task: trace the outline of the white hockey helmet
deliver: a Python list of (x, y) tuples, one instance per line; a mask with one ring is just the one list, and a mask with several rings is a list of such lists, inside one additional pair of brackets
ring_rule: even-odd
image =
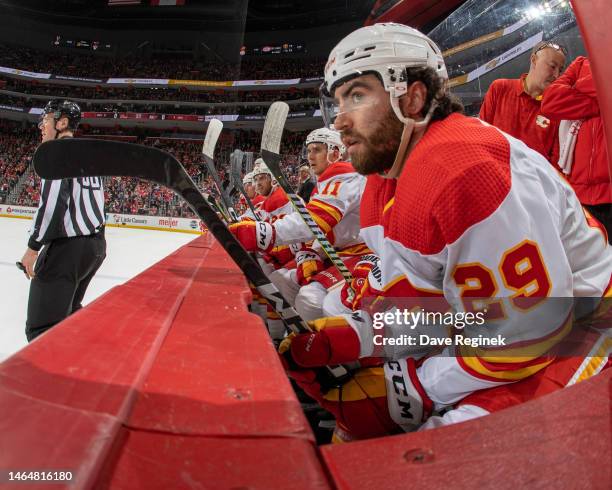
[(269, 175), (273, 180), (275, 178), (270, 170), (267, 166), (262, 158), (259, 158), (255, 160), (253, 169), (252, 174), (253, 178), (261, 174), (265, 174)]
[(346, 151), (346, 147), (342, 142), (340, 133), (337, 131), (324, 127), (324, 128), (315, 129), (308, 134), (302, 149), (302, 158), (307, 161), (308, 157), (308, 146), (312, 143), (322, 143), (326, 145), (329, 152), (337, 148), (340, 154), (340, 159), (344, 158)]
[(250, 173), (245, 174), (242, 181), (243, 185), (252, 184), (254, 183), (253, 174), (253, 172), (248, 172)]
[(323, 143), (327, 145), (329, 152), (333, 149), (338, 149), (343, 156), (346, 151), (346, 147), (342, 142), (340, 132), (324, 127), (311, 131), (308, 135), (305, 142), (306, 147), (312, 143)]
[[(370, 26), (359, 28), (341, 40), (331, 52), (324, 70), (324, 83), (321, 89), (321, 110), (326, 125), (331, 125), (339, 111), (333, 99), (334, 92), (337, 86), (351, 79), (369, 73), (376, 73), (380, 78), (386, 91), (390, 94), (391, 105), (400, 122), (407, 123), (408, 119), (403, 116), (399, 107), (398, 98), (407, 92), (405, 69), (412, 67), (430, 67), (445, 81), (449, 79), (440, 49), (433, 41), (416, 29), (397, 23), (381, 23)], [(435, 103), (431, 104), (430, 114), (435, 108)]]

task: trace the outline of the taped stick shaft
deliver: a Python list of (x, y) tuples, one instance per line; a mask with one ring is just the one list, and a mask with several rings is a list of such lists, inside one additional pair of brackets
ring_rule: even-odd
[[(276, 179), (280, 187), (284, 190), (293, 206), (318, 241), (324, 252), (341, 274), (348, 284), (353, 280), (352, 275), (337, 253), (335, 249), (303, 204), (280, 169), (280, 157), (279, 152), (281, 139), (289, 109), (288, 105), (283, 102), (276, 102), (271, 105), (266, 118), (262, 138), (262, 157)], [(349, 297), (355, 293), (349, 288)]]

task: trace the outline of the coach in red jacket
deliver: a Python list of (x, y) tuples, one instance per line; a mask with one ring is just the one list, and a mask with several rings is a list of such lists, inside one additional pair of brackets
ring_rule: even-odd
[[(607, 229), (609, 238), (612, 234), (612, 223), (610, 217), (612, 209), (612, 190), (605, 136), (596, 91), (591, 72), (589, 60), (582, 56), (577, 58), (557, 80), (549, 86), (542, 101), (541, 112), (552, 120), (575, 120), (574, 132), (577, 128), (574, 150), (569, 156), (569, 164), (560, 160), (559, 164), (573, 187), (580, 201)], [(560, 134), (562, 140), (565, 135)]]
[(518, 79), (497, 79), (490, 85), (482, 104), (479, 115), (480, 119), (523, 141), (526, 145), (542, 154), (552, 163), (556, 163), (558, 148), (558, 122), (552, 121), (541, 113), (541, 104), (542, 94), (561, 73), (565, 64), (566, 50), (563, 46), (549, 41), (542, 41), (533, 48), (530, 60), (529, 72)]

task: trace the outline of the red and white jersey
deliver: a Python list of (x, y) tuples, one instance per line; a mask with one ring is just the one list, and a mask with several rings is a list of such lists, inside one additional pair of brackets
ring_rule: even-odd
[[(398, 180), (385, 179), (377, 175), (369, 176), (361, 206), (362, 235), (366, 243), (380, 258), (380, 270), (371, 272), (369, 279), (384, 296), (390, 298), (410, 297), (412, 307), (429, 304), (437, 298), (457, 312), (476, 312), (486, 310), (485, 335), (503, 335), (506, 347), (495, 350), (455, 345), (445, 355), (427, 359), (418, 372), (422, 384), (436, 403), (453, 403), (474, 390), (522, 379), (540, 370), (551, 362), (550, 350), (572, 327), (572, 302), (552, 298), (601, 297), (608, 291), (612, 274), (612, 252), (602, 226), (585, 213), (572, 189), (543, 157), (520, 141), (477, 119), (454, 114), (441, 121), (432, 123), (409, 157)], [(414, 348), (394, 347), (384, 353), (396, 359), (413, 355)], [(365, 356), (373, 333), (364, 330), (358, 331)], [(397, 325), (390, 325), (390, 331), (411, 333)], [(427, 327), (419, 324), (416, 329), (426, 335)], [(516, 354), (518, 345), (528, 348)]]
[(274, 186), (271, 192), (263, 201), (259, 207), (256, 207), (257, 212), (261, 215), (261, 219), (265, 221), (272, 221), (284, 216), (293, 212), (293, 208), (285, 192), (278, 186)]
[[(351, 164), (347, 162), (338, 162), (330, 164), (320, 176), (311, 198), (306, 207), (312, 217), (327, 237), (334, 247), (340, 251), (363, 243), (359, 235), (360, 227), (359, 207), (366, 181), (365, 177), (357, 173)], [(307, 242), (313, 239), (313, 234), (298, 214), (294, 213), (276, 221), (274, 225), (276, 230), (276, 244), (287, 244), (301, 242)]]
[[(244, 210), (242, 216), (241, 214), (240, 219), (249, 218), (254, 220), (258, 218), (254, 215), (247, 203), (245, 198), (242, 194), (239, 200), (239, 204), (242, 210)], [(266, 198), (259, 194), (256, 194), (251, 201), (252, 204), (257, 212), (261, 206)]]
[(252, 201), (253, 206), (257, 209), (264, 202), (266, 198), (263, 196), (259, 194), (256, 194)]

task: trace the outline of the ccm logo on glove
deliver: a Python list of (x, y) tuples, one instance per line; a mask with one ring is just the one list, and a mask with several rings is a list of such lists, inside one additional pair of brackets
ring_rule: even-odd
[(256, 223), (258, 227), (257, 232), (258, 245), (261, 250), (266, 250), (270, 247), (271, 243), (271, 239), (273, 235), (272, 231), (272, 227), (268, 223), (260, 221)]
[(229, 230), (233, 233), (247, 251), (255, 252), (260, 250), (267, 252), (273, 248), (275, 239), (275, 231), (272, 225), (266, 222), (257, 222), (250, 220), (244, 220), (237, 223), (234, 223), (229, 226)]

